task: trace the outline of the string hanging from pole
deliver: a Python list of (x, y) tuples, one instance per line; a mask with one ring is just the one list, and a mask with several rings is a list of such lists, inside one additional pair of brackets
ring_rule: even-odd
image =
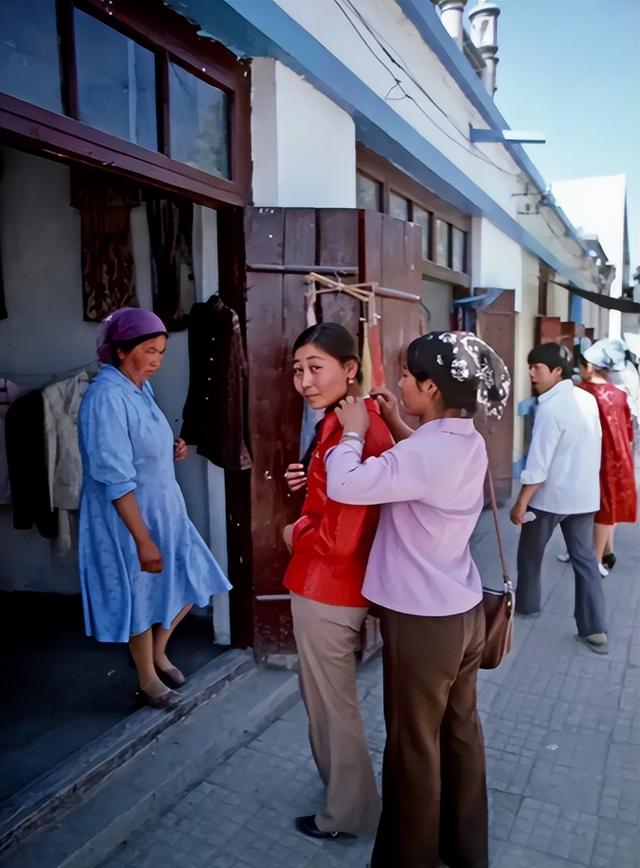
[(315, 307), (318, 296), (330, 293), (343, 293), (356, 299), (365, 307), (364, 328), (362, 353), (363, 389), (366, 395), (373, 387), (385, 387), (385, 380), (380, 329), (381, 315), (376, 312), (376, 290), (380, 285), (374, 282), (367, 282), (355, 284), (345, 284), (339, 280), (335, 280), (313, 272), (308, 275), (309, 290), (306, 295), (307, 325), (315, 324)]

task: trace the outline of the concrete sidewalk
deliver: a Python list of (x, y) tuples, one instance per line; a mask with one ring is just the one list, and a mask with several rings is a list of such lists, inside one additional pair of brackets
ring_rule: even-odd
[[(570, 567), (555, 561), (563, 546), (559, 536), (553, 538), (547, 554), (544, 611), (539, 617), (516, 620), (516, 649), (497, 671), (481, 673), (480, 702), (486, 737), (491, 808), (492, 865), (498, 868), (639, 868), (638, 815), (640, 800), (640, 722), (638, 716), (640, 661), (640, 528), (624, 526), (618, 531), (616, 548), (620, 563), (605, 581), (611, 653), (601, 658), (576, 641), (573, 619), (573, 579)], [(294, 832), (293, 817), (317, 810), (323, 797), (307, 746), (305, 713), (299, 702), (258, 737), (216, 767), (202, 770), (202, 780), (170, 809), (142, 828), (105, 861), (102, 868), (178, 868), (316, 868), (365, 867), (372, 842), (312, 841)], [(362, 705), (374, 761), (379, 770), (385, 737), (381, 706), (382, 689), (380, 660), (376, 657), (359, 670)], [(484, 514), (474, 540), (474, 553), (486, 579), (500, 577), (490, 516)], [(517, 533), (502, 514), (510, 563), (514, 562)]]

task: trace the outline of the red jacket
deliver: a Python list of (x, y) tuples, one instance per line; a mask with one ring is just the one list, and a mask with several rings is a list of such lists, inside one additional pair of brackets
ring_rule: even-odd
[[(323, 420), (308, 470), (308, 488), (300, 519), (295, 523), (293, 531), (293, 553), (284, 580), (285, 586), (294, 593), (322, 603), (352, 607), (363, 607), (368, 605), (361, 591), (370, 550), (378, 523), (379, 508), (375, 506), (359, 506), (338, 504), (327, 497), (325, 458), (327, 452), (338, 444), (342, 436), (342, 428), (334, 411)], [(370, 418), (370, 426), (366, 435), (363, 459), (379, 455), (392, 447), (393, 441), (374, 400), (365, 399)]]

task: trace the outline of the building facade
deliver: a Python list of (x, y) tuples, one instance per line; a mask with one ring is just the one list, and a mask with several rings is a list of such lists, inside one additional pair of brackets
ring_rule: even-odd
[[(598, 291), (600, 278), (587, 244), (556, 202), (520, 144), (503, 135), (509, 126), (492, 101), (499, 51), (497, 6), (482, 1), (471, 12), (471, 34), (463, 25), (464, 2), (413, 0), (260, 0), (189, 0), (139, 4), (131, 0), (39, 0), (29, 5), (10, 0), (0, 9), (0, 128), (3, 132), (2, 263), (6, 318), (0, 321), (0, 372), (34, 388), (92, 359), (97, 327), (81, 307), (83, 223), (70, 191), (79, 169), (130, 184), (130, 238), (138, 304), (154, 306), (153, 247), (145, 203), (159, 195), (192, 205), (192, 301), (218, 293), (240, 316), (250, 365), (249, 422), (254, 460), (253, 471), (223, 471), (195, 455), (180, 472), (190, 512), (235, 585), (229, 601), (218, 601), (214, 615), (217, 642), (254, 646), (261, 655), (291, 647), (290, 619), (280, 580), (287, 559), (278, 533), (297, 508), (281, 489), (282, 471), (297, 454), (301, 409), (288, 389), (288, 345), (305, 322), (309, 272), (377, 283), (387, 377), (392, 384), (403, 344), (425, 329), (467, 328), (479, 331), (502, 352), (514, 371), (513, 410), (500, 431), (486, 432), (504, 498), (525, 455), (530, 391), (525, 354), (538, 339), (572, 342), (583, 326), (598, 332), (603, 325), (585, 321), (570, 286)], [(0, 580), (1, 588), (73, 593), (76, 581), (72, 560), (57, 560), (49, 543), (30, 532), (14, 532), (7, 509), (0, 508), (0, 528), (9, 553)], [(177, 431), (188, 377), (185, 331), (175, 332), (155, 391)], [(323, 318), (339, 317), (359, 331), (362, 311), (353, 299), (341, 298), (320, 304)]]

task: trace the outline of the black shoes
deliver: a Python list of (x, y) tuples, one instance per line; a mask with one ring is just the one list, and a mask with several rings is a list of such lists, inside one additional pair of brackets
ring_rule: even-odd
[(181, 671), (176, 667), (172, 667), (167, 670), (162, 669), (156, 665), (155, 667), (156, 673), (163, 683), (172, 690), (178, 689), (185, 684), (187, 679)]
[(145, 706), (155, 709), (166, 710), (168, 711), (177, 708), (181, 701), (182, 697), (174, 691), (170, 690), (156, 697), (151, 696), (139, 688), (137, 693), (138, 705)]
[(322, 831), (316, 826), (315, 815), (296, 817), (295, 822), (295, 826), (298, 831), (309, 837), (320, 839), (343, 839), (356, 837), (347, 833), (339, 832)]

